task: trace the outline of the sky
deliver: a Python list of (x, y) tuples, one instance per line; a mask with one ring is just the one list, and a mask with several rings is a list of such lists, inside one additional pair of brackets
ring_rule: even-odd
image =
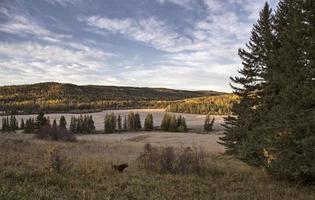
[[(237, 75), (237, 70), (241, 68), (241, 61), (237, 54), (239, 48), (243, 48), (249, 39), (252, 26), (257, 20), (260, 12), (266, 0), (0, 0), (0, 85), (6, 85), (25, 84), (50, 81), (86, 85), (106, 85), (152, 87), (164, 87), (177, 89), (200, 90), (212, 90), (230, 92), (229, 77)], [(278, 0), (268, 0), (269, 4), (275, 9)]]

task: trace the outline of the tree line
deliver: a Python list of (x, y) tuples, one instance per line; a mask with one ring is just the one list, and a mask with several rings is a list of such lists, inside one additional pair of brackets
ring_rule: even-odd
[[(129, 112), (128, 115), (123, 118), (119, 115), (116, 116), (114, 113), (108, 113), (105, 115), (104, 124), (104, 132), (107, 133), (111, 133), (125, 131), (138, 131), (142, 130), (142, 126), (141, 119), (139, 113)], [(145, 119), (144, 126), (144, 130), (148, 131), (152, 131), (154, 128), (153, 115), (149, 113), (146, 117)]]
[(226, 118), (225, 129), (225, 136), (221, 138), (223, 144), (226, 148), (228, 154), (232, 154), (251, 164), (264, 167), (273, 174), (306, 181), (315, 180), (315, 59), (315, 0), (281, 0), (274, 13), (267, 3), (261, 12), (259, 20), (253, 27), (250, 39), (245, 49), (239, 49), (239, 55), (242, 60), (243, 67), (239, 72), (239, 76), (231, 78), (234, 94), (240, 97), (240, 101), (232, 106), (232, 115)]
[(167, 113), (166, 112), (162, 120), (161, 125), (160, 127), (162, 131), (177, 132), (185, 132), (188, 130), (187, 127), (185, 118), (180, 115), (176, 117), (176, 115), (172, 115)]
[(201, 114), (222, 115), (227, 115), (231, 114), (231, 110), (232, 104), (238, 101), (238, 96), (236, 95), (219, 95), (217, 96), (201, 97), (182, 100), (171, 102), (170, 103), (167, 108), (167, 111), (172, 112), (182, 113)]

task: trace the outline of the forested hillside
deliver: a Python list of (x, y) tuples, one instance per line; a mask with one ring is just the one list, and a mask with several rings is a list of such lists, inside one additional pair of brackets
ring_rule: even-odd
[(39, 110), (50, 111), (64, 111), (90, 109), (109, 109), (132, 108), (165, 108), (169, 103), (169, 101), (179, 100), (187, 98), (215, 95), (221, 94), (222, 93), (211, 91), (198, 91), (176, 90), (161, 88), (145, 88), (127, 87), (105, 86), (92, 86), (94, 85), (80, 86), (71, 84), (51, 83), (41, 83), (29, 85), (6, 86), (0, 87), (0, 111), (20, 113), (29, 113), (38, 112)]
[(225, 115), (231, 114), (231, 112), (232, 104), (238, 101), (238, 99), (239, 99), (237, 95), (226, 94), (224, 95), (220, 95), (201, 97), (185, 99), (186, 100), (180, 100), (173, 102), (167, 107), (167, 111), (172, 112), (186, 113), (199, 114)]

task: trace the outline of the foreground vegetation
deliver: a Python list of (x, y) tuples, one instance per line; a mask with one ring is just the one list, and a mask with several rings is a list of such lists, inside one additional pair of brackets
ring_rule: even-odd
[[(117, 200), (124, 199), (199, 199), (250, 200), (254, 199), (261, 200), (267, 199), (272, 200), (284, 199), (289, 200), (303, 200), (315, 198), (315, 187), (302, 185), (285, 181), (277, 181), (267, 176), (262, 170), (248, 166), (241, 162), (226, 156), (212, 155), (197, 148), (188, 149), (158, 148), (152, 147), (150, 154), (149, 147), (144, 150), (133, 148), (127, 148), (125, 143), (107, 143), (79, 141), (75, 143), (60, 143), (38, 140), (18, 134), (14, 136), (10, 135), (0, 135), (0, 199), (70, 199), (113, 199)], [(123, 163), (127, 161), (129, 166), (122, 175), (112, 169), (111, 164)], [(186, 165), (192, 168), (186, 171), (180, 168), (179, 159), (185, 161), (196, 160)], [(160, 163), (159, 168), (151, 168), (148, 161), (154, 155), (154, 161)], [(157, 151), (157, 155), (151, 153)], [(171, 169), (167, 166), (175, 166)], [(198, 168), (202, 173), (198, 174)], [(185, 149), (188, 153), (184, 153)]]

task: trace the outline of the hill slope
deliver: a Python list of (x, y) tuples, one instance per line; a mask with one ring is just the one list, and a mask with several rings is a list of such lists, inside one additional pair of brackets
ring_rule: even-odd
[(40, 110), (53, 111), (64, 111), (76, 109), (115, 109), (123, 107), (139, 107), (152, 105), (152, 102), (163, 101), (171, 101), (194, 97), (209, 96), (223, 94), (215, 91), (196, 91), (178, 90), (162, 88), (151, 88), (129, 87), (107, 86), (96, 86), (92, 85), (80, 86), (72, 84), (66, 84), (50, 82), (42, 83), (26, 85), (6, 86), (0, 87), (0, 111), (10, 111), (30, 113)]

